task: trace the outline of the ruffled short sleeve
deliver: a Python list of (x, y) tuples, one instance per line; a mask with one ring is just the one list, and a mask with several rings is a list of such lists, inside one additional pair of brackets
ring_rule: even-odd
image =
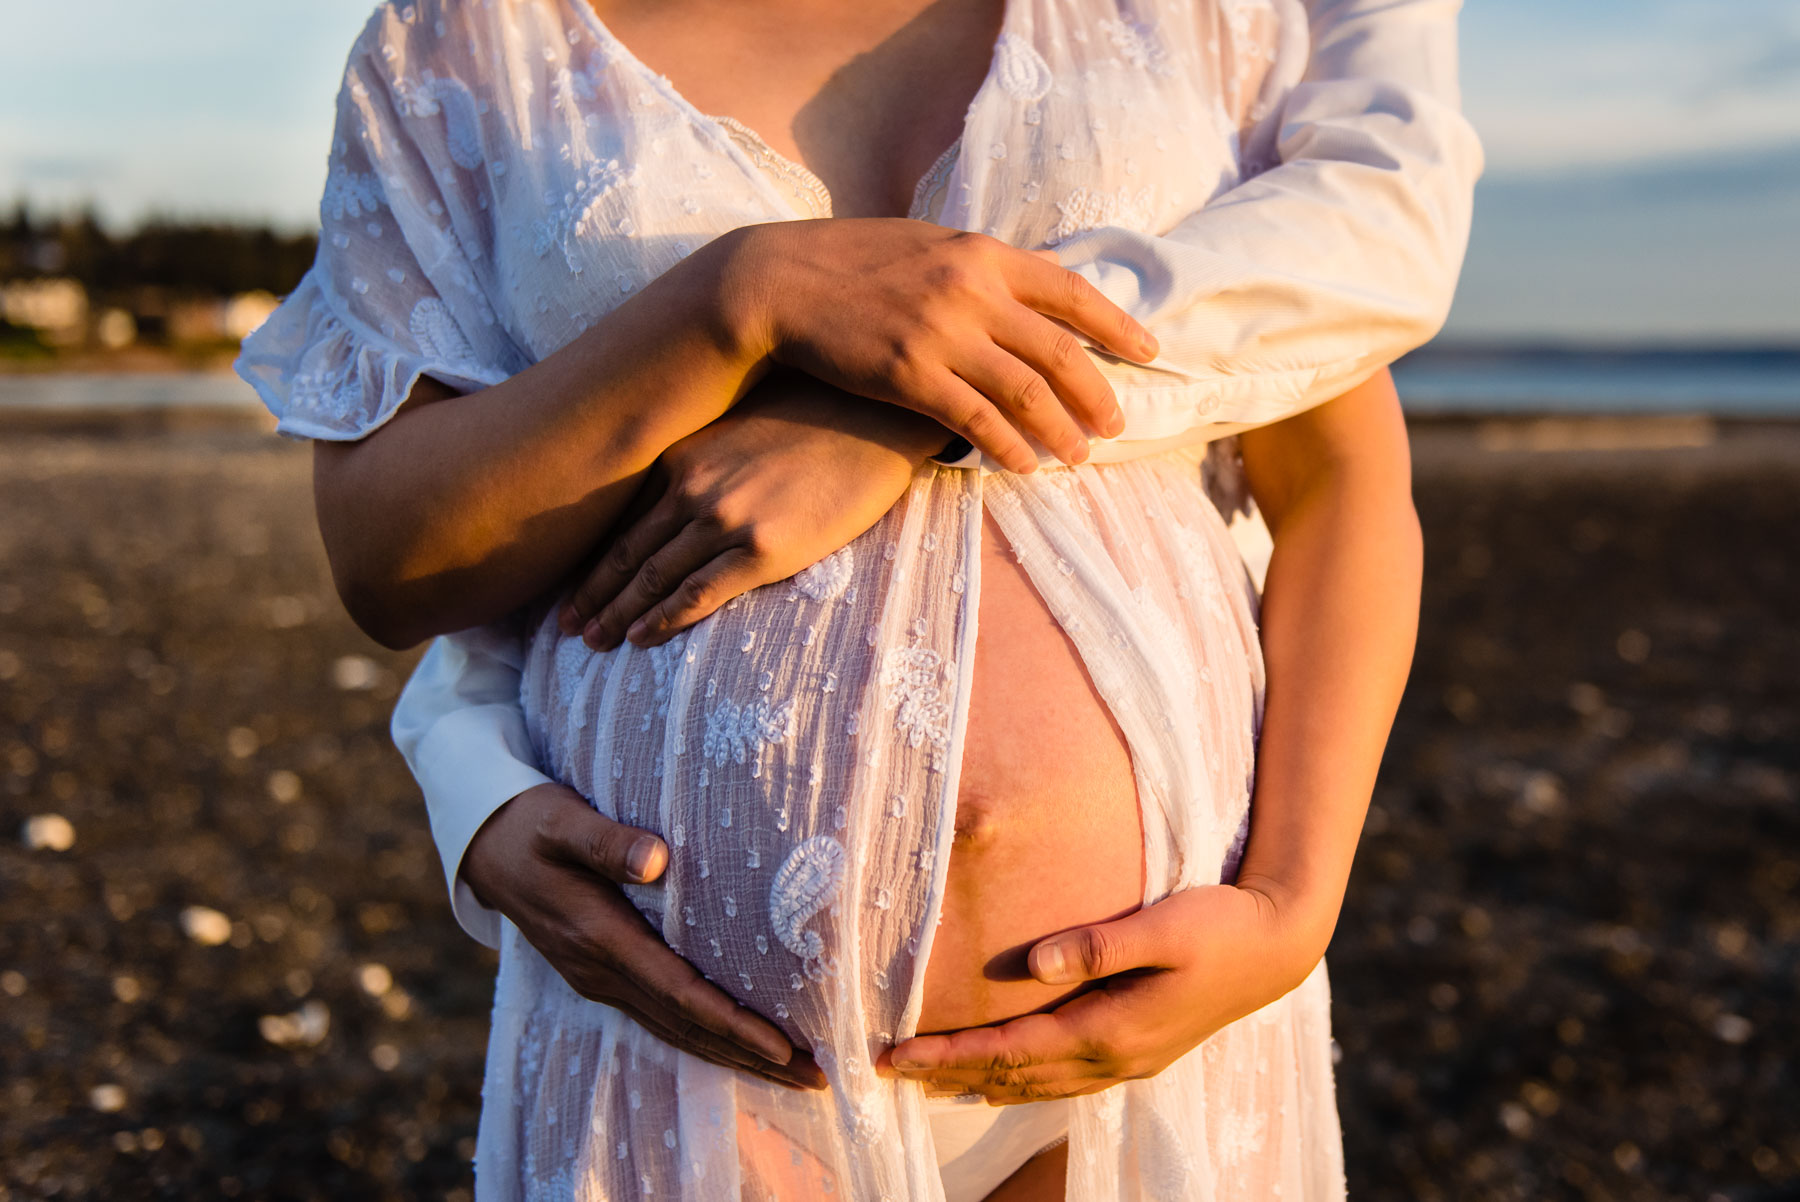
[(431, 67), (432, 48), (405, 19), (386, 6), (377, 12), (351, 52), (340, 94), (329, 170), (320, 211), (320, 241), (316, 262), (293, 293), (245, 343), (235, 368), (275, 415), (282, 434), (313, 439), (356, 440), (387, 422), (425, 375), (465, 392), (500, 383), (529, 362), (496, 313), (492, 300), (492, 230), (480, 108), (465, 85)]

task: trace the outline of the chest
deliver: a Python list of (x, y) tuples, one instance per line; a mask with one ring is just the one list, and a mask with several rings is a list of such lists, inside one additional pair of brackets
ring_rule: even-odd
[[(451, 207), (472, 234), (480, 287), (529, 360), (554, 352), (706, 241), (745, 224), (825, 216), (914, 216), (1028, 247), (1055, 246), (1100, 225), (1161, 233), (1241, 178), (1243, 113), (1228, 101), (1271, 73), (1270, 24), (1241, 18), (1271, 12), (1273, 0), (868, 0), (538, 0), (491, 8), (493, 27), (472, 40), (483, 66), (468, 73), (470, 142), (482, 151), (477, 195)], [(417, 88), (460, 86), (442, 63), (417, 64)], [(418, 118), (433, 137), (452, 114), (441, 104)]]
[(899, 216), (906, 214), (916, 183), (962, 131), (964, 117), (986, 74), (1005, 13), (1004, 0), (881, 0), (847, 5), (835, 0), (592, 0), (596, 13), (618, 39), (703, 113), (728, 117), (753, 130), (775, 152), (806, 167), (825, 184), (838, 217)]

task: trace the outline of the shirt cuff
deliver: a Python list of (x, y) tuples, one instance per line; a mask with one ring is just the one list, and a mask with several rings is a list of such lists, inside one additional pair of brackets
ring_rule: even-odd
[[(517, 707), (485, 705), (449, 712), (434, 722), (419, 744), (412, 765), (426, 796), (444, 800), (429, 808), (433, 837), (441, 853), (455, 919), (470, 936), (492, 949), (500, 945), (501, 915), (482, 904), (459, 874), (469, 844), (486, 820), (507, 802), (530, 789), (554, 781), (530, 765), (534, 757), (530, 746), (518, 746), (513, 731), (519, 724)], [(513, 757), (495, 756), (494, 735), (502, 731)]]

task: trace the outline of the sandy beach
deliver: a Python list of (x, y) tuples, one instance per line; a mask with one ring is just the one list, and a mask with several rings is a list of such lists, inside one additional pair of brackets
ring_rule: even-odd
[[(1800, 1198), (1800, 434), (1800, 424), (1618, 421), (1417, 422), (1415, 484), (1429, 549), (1422, 643), (1331, 957), (1351, 1197), (1361, 1200), (1618, 1199), (1759, 1202)], [(0, 417), (0, 1198), (467, 1199), (493, 959), (452, 922), (420, 800), (386, 736), (386, 717), (413, 656), (382, 652), (337, 607), (312, 521), (307, 448), (268, 437), (258, 417), (218, 410)]]

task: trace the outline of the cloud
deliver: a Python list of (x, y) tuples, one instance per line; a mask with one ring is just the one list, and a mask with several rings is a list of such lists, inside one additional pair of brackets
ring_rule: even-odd
[(28, 187), (36, 185), (67, 186), (98, 186), (114, 173), (114, 164), (106, 159), (96, 157), (64, 155), (28, 155), (13, 159), (8, 172), (20, 183)]
[(1449, 332), (1450, 338), (1645, 341), (1656, 339), (1793, 342), (1800, 338), (1794, 279), (1800, 278), (1800, 231), (1792, 217), (1800, 208), (1800, 138), (1755, 148), (1708, 151), (1631, 164), (1494, 173), (1480, 185), (1470, 251)]
[(1536, 0), (1472, 0), (1465, 11), (1462, 36), (1466, 108), (1487, 142), (1490, 162), (1497, 168), (1629, 162), (1734, 145), (1756, 145), (1800, 137), (1800, 7), (1789, 0), (1735, 0), (1728, 9), (1716, 0), (1641, 0), (1631, 5), (1605, 0), (1573, 5)]

